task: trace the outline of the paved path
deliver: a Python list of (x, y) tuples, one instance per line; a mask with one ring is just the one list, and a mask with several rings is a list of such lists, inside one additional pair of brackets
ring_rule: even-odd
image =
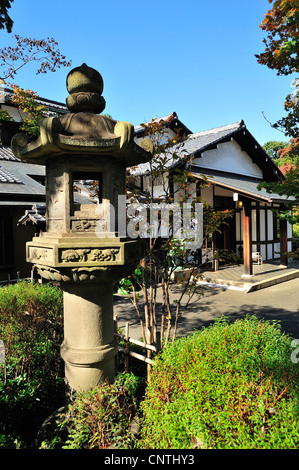
[[(193, 331), (209, 324), (222, 315), (226, 315), (231, 319), (235, 319), (240, 318), (249, 313), (268, 320), (279, 320), (283, 330), (294, 337), (299, 339), (299, 278), (271, 286), (254, 292), (246, 293), (236, 290), (204, 286), (201, 289), (203, 295), (196, 295), (194, 297), (186, 310), (182, 310), (182, 314), (179, 320), (178, 335), (184, 335), (192, 333)], [(114, 303), (114, 314), (118, 314), (119, 326), (123, 327), (127, 321), (130, 323), (130, 335), (136, 339), (141, 339), (141, 332), (137, 315), (129, 297), (115, 296)], [(172, 299), (176, 298), (179, 291), (179, 287), (173, 286), (171, 295)]]

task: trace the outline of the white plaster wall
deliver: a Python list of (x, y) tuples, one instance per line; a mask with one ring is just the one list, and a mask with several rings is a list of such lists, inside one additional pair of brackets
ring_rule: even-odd
[(273, 235), (274, 237), (273, 230), (273, 212), (270, 210), (267, 211), (267, 215), (268, 233), (268, 240), (273, 240)]
[(189, 189), (189, 194), (193, 197), (195, 198), (196, 196), (196, 183), (194, 182), (190, 182), (189, 185), (190, 191)]
[(266, 224), (265, 215), (265, 211), (260, 211), (260, 241), (265, 241), (266, 239)]
[(209, 187), (205, 187), (201, 189), (201, 197), (203, 202), (205, 202), (210, 205), (213, 206), (213, 187), (211, 186)]
[(220, 196), (229, 197), (233, 198), (233, 192), (219, 187), (215, 186), (214, 191), (215, 196)]
[(255, 164), (252, 161), (245, 151), (242, 151), (241, 147), (233, 139), (232, 141), (219, 144), (216, 149), (210, 150), (203, 152), (202, 157), (195, 158), (193, 164), (204, 168), (233, 173), (254, 177), (261, 178), (263, 177), (262, 170)]
[(173, 185), (174, 195), (174, 201), (175, 203), (179, 201), (180, 197), (178, 193), (180, 192), (180, 186), (176, 183), (174, 181)]
[(293, 234), (293, 228), (292, 223), (291, 225), (288, 221), (287, 224), (287, 236), (288, 238), (292, 238)]
[(274, 251), (273, 258), (276, 259), (280, 258), (280, 243), (275, 243), (274, 246)]
[[(256, 241), (257, 219), (256, 209), (252, 210), (251, 211), (251, 216), (252, 220), (251, 227), (251, 231), (252, 241)], [(253, 251), (257, 251), (256, 247)]]
[(273, 246), (272, 244), (268, 244), (267, 247), (267, 258), (265, 259), (273, 259), (274, 255), (273, 257)]
[(242, 241), (241, 230), (241, 214), (240, 212), (236, 212), (235, 214), (236, 224), (236, 242)]
[(265, 260), (267, 259), (267, 254), (266, 245), (261, 245), (260, 248), (262, 255), (262, 259)]
[(1, 109), (6, 110), (14, 120), (16, 122), (20, 122), (24, 120), (24, 117), (28, 116), (26, 115), (28, 114), (23, 112), (23, 111), (11, 106), (1, 104)]
[(164, 196), (165, 198), (165, 190), (163, 186), (163, 185), (159, 184), (161, 185), (158, 185), (154, 186), (153, 197), (156, 198), (160, 196)]

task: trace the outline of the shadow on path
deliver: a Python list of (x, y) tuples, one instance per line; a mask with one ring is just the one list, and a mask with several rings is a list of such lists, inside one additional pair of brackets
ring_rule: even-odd
[[(299, 278), (287, 282), (247, 294), (238, 291), (213, 287), (202, 287), (199, 294), (195, 294), (186, 309), (184, 302), (181, 308), (181, 313), (178, 320), (178, 327), (177, 336), (184, 336), (209, 325), (218, 318), (224, 315), (231, 321), (242, 318), (248, 314), (254, 315), (261, 319), (279, 322), (283, 331), (295, 338), (299, 338)], [(141, 330), (138, 317), (132, 302), (128, 296), (114, 296), (114, 312), (118, 317), (120, 327), (124, 327), (126, 322), (130, 322), (130, 335), (137, 339), (141, 338)], [(157, 297), (157, 320), (159, 325), (161, 317), (161, 292), (159, 291)], [(171, 301), (177, 299), (180, 292), (179, 286), (172, 286), (171, 291)], [(138, 303), (143, 316), (143, 305), (141, 299)]]

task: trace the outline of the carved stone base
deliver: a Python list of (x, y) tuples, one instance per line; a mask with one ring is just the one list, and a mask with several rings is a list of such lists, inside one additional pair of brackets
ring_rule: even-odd
[(62, 282), (114, 282), (118, 279), (128, 276), (135, 268), (143, 257), (143, 245), (141, 241), (131, 240), (122, 240), (116, 237), (104, 239), (99, 239), (96, 237), (84, 237), (84, 240), (73, 237), (64, 236), (60, 237), (46, 236), (32, 238), (34, 239), (27, 243), (27, 261), (33, 263), (39, 275), (44, 279)]
[(94, 237), (67, 237), (69, 236), (57, 237), (44, 236), (32, 238), (34, 239), (27, 243), (27, 261), (31, 263), (56, 269), (65, 268), (90, 268), (123, 266), (127, 264), (131, 265), (139, 261), (143, 255), (143, 244), (138, 240), (123, 240), (116, 237), (101, 239)]

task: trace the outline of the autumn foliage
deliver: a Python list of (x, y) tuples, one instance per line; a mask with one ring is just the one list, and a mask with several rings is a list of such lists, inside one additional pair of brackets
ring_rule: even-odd
[(265, 17), (260, 26), (263, 30), (267, 32), (267, 36), (263, 41), (265, 45), (265, 51), (256, 56), (260, 64), (267, 65), (269, 68), (276, 69), (278, 75), (284, 74), (285, 75), (298, 71), (299, 33), (299, 4), (298, 0), (277, 0), (273, 2), (273, 0), (268, 1), (273, 4), (273, 8), (266, 13)]
[[(299, 4), (298, 0), (269, 0), (273, 7), (267, 12), (260, 26), (267, 34), (264, 40), (265, 50), (256, 56), (259, 63), (277, 71), (277, 75), (285, 75), (296, 74), (299, 70)], [(270, 192), (276, 192), (298, 200), (299, 196), (299, 78), (294, 78), (292, 84), (295, 88), (295, 91), (287, 96), (284, 103), (284, 108), (287, 115), (276, 122), (273, 127), (283, 132), (290, 139), (288, 144), (285, 148), (278, 151), (278, 155), (280, 158), (279, 166), (282, 172), (285, 176), (285, 180), (281, 182), (265, 183), (264, 186)]]
[[(256, 56), (259, 63), (277, 71), (277, 75), (286, 75), (293, 74), (299, 71), (299, 4), (298, 0), (269, 0), (269, 3), (273, 3), (272, 9), (267, 12), (260, 26), (267, 34), (264, 40), (265, 50)], [(295, 146), (298, 154), (298, 141), (299, 129), (298, 125), (299, 119), (299, 80), (295, 78), (292, 83), (296, 90), (287, 96), (284, 105), (287, 116), (278, 121), (273, 127), (282, 130), (288, 136), (293, 139), (290, 143), (294, 151)]]

